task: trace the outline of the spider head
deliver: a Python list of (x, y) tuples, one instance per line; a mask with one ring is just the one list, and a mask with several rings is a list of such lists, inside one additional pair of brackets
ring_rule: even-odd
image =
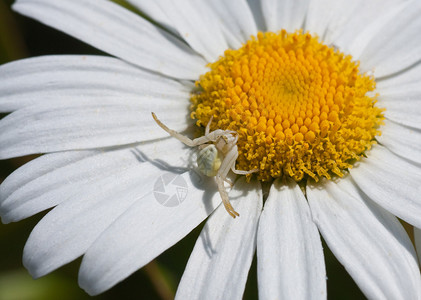
[(220, 151), (225, 154), (229, 152), (236, 144), (238, 139), (238, 135), (236, 132), (232, 131), (224, 131), (223, 133), (217, 136), (215, 143), (216, 148)]

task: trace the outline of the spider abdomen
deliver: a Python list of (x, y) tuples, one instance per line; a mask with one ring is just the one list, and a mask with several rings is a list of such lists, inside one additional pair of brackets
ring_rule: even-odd
[(220, 167), (222, 162), (222, 158), (219, 152), (214, 144), (210, 144), (200, 150), (197, 158), (197, 162), (199, 170), (205, 175), (210, 177), (215, 176), (216, 176)]

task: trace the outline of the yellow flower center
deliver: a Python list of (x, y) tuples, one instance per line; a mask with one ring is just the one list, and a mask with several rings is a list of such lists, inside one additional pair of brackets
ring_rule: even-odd
[(208, 66), (212, 69), (196, 82), (198, 89), (191, 97), (192, 105), (192, 118), (197, 120), (197, 126), (206, 126), (213, 115), (211, 129), (233, 130), (239, 133), (237, 168), (241, 170), (260, 169), (257, 176), (261, 181), (286, 175), (298, 181), (309, 176), (317, 180), (321, 175), (330, 179), (332, 174), (343, 176), (343, 170), (351, 167), (351, 163), (360, 158), (363, 154), (374, 142), (374, 137), (380, 133), (378, 129), (383, 120), (382, 109), (375, 107), (376, 95), (372, 92), (375, 88), (375, 79), (359, 72), (358, 62), (354, 62), (351, 57), (319, 42), (317, 37), (302, 32), (288, 33), (284, 30), (278, 33), (260, 33), (237, 50), (226, 50), (223, 57)]

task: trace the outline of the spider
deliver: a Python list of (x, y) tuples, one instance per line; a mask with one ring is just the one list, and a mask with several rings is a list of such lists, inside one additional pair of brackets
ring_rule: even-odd
[(248, 171), (236, 170), (235, 167), (236, 161), (238, 157), (238, 149), (236, 144), (238, 140), (238, 133), (234, 131), (218, 129), (214, 131), (210, 132), (210, 127), (213, 117), (211, 117), (209, 122), (206, 127), (204, 136), (192, 140), (185, 136), (175, 131), (170, 129), (159, 120), (153, 111), (152, 116), (158, 125), (172, 136), (176, 138), (189, 147), (199, 147), (199, 153), (197, 159), (198, 169), (205, 175), (211, 177), (215, 176), (216, 181), (221, 198), (227, 212), (234, 218), (239, 216), (230, 203), (228, 195), (223, 182), (225, 181), (232, 185), (226, 176), (231, 169), (235, 174), (244, 175), (253, 173), (258, 171), (258, 169)]

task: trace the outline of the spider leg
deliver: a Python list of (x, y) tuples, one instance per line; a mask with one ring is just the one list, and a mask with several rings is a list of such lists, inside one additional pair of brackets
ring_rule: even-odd
[(227, 178), (225, 178), (224, 181), (230, 185), (232, 188), (234, 184), (234, 183), (231, 179)]
[[(236, 174), (239, 175), (245, 175), (257, 172), (259, 171), (259, 169), (255, 169), (247, 171), (235, 169), (235, 163), (238, 157), (238, 148), (235, 144), (229, 151), (226, 155), (225, 158), (230, 162), (227, 162), (227, 165), (229, 165), (231, 170)], [(222, 170), (227, 174), (229, 172), (226, 170)], [(224, 166), (225, 159), (221, 165), (221, 168), (223, 164)]]
[(238, 155), (238, 151), (235, 151), (234, 146), (227, 154), (222, 161), (220, 169), (219, 168), (218, 173), (216, 176), (216, 180), (218, 187), (219, 192), (221, 196), (222, 201), (228, 213), (234, 218), (239, 215), (234, 209), (231, 204), (229, 200), (228, 194), (225, 188), (224, 183), (227, 179), (227, 175), (230, 169), (232, 164), (235, 164), (236, 159)]
[(235, 150), (236, 147), (234, 147), (226, 154), (224, 158), (218, 171), (218, 174), (222, 176), (225, 179), (229, 171), (235, 163), (236, 160), (238, 156), (238, 152), (236, 151)]
[(234, 218), (235, 218), (240, 215), (234, 210), (229, 200), (228, 194), (225, 188), (224, 183), (224, 178), (219, 174), (216, 175), (216, 180), (218, 187), (219, 192), (223, 203), (225, 208), (230, 215)]
[(213, 114), (210, 118), (210, 119), (206, 127), (205, 131), (205, 135), (208, 135), (210, 132), (210, 126), (213, 119)]
[(170, 129), (158, 119), (156, 115), (152, 111), (152, 115), (154, 119), (158, 125), (172, 136), (176, 138), (182, 142), (186, 145), (192, 147), (204, 144), (211, 142), (215, 142), (218, 138), (219, 136), (223, 135), (225, 131), (219, 129), (209, 133), (201, 137), (197, 138), (193, 140), (181, 134), (174, 130)]
[(170, 129), (158, 119), (156, 115), (152, 111), (152, 115), (154, 119), (158, 125), (172, 136), (176, 138), (188, 146), (192, 147), (196, 145), (193, 140), (190, 139), (181, 134), (174, 130)]
[(255, 169), (247, 171), (241, 170), (239, 170), (235, 169), (235, 165), (234, 164), (231, 168), (232, 172), (239, 175), (245, 175), (257, 172), (259, 171), (259, 169)]

